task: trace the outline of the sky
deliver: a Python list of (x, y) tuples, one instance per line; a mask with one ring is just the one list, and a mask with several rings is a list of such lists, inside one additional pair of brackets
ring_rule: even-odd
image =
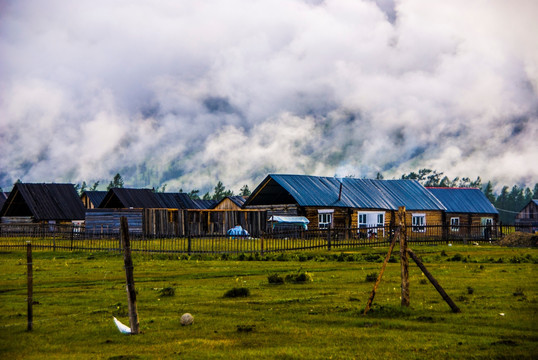
[(128, 187), (157, 187), (167, 183), (167, 191), (211, 190), (218, 180), (236, 192), (246, 183), (252, 190), (269, 172), (326, 176), (375, 177), (378, 172), (389, 178), (423, 168), (437, 169), (449, 176), (481, 177), (499, 184), (533, 184), (538, 182), (538, 0), (468, 0), (436, 1), (402, 0), (214, 0), (194, 1), (172, 0), (138, 1), (0, 0), (0, 187), (10, 188), (17, 179), (27, 182), (101, 182), (104, 186), (119, 171)]

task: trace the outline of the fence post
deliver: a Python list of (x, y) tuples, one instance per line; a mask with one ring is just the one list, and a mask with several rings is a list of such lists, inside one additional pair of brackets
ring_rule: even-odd
[(327, 243), (328, 251), (332, 250), (331, 249), (331, 229), (330, 224), (327, 231)]
[(27, 319), (28, 317), (27, 324), (27, 331), (32, 331), (33, 327), (33, 274), (32, 253), (32, 249), (31, 242), (27, 240)]
[(261, 254), (263, 257), (264, 253), (264, 239), (263, 235), (261, 236), (260, 237), (260, 242)]
[(409, 265), (409, 262), (407, 254), (407, 236), (405, 223), (406, 221), (406, 208), (402, 205), (398, 210), (400, 228), (403, 228), (403, 234), (400, 235), (400, 253), (401, 275), (401, 306), (409, 307), (410, 302), (409, 279), (408, 275), (409, 273), (408, 269)]
[(191, 253), (192, 247), (191, 249), (192, 243), (191, 234), (190, 230), (190, 226), (189, 225), (188, 232), (188, 247), (187, 251), (189, 256), (191, 255)]
[(128, 306), (131, 334), (139, 334), (139, 324), (137, 310), (133, 271), (133, 263), (132, 261), (127, 218), (123, 215), (120, 219), (121, 229), (121, 238), (124, 248), (124, 265), (126, 273), (126, 287), (128, 298)]

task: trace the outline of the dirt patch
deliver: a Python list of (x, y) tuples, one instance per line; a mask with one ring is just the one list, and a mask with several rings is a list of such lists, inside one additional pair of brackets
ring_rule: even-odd
[(521, 232), (515, 232), (505, 236), (499, 241), (499, 245), (503, 246), (512, 247), (538, 247), (538, 234), (533, 234)]

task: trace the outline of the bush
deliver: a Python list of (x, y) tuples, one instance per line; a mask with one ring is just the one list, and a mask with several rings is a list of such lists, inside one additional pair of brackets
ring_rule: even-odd
[(244, 288), (240, 287), (242, 288), (233, 288), (227, 291), (224, 295), (224, 297), (229, 298), (243, 297), (247, 297), (250, 296), (250, 291), (248, 288)]
[(374, 273), (367, 274), (365, 280), (367, 282), (375, 282), (377, 280), (378, 274), (374, 272)]
[(299, 270), (297, 273), (291, 274), (286, 275), (285, 280), (286, 282), (291, 283), (299, 283), (312, 282), (313, 278), (311, 274), (305, 271), (303, 271)]
[(474, 289), (472, 287), (468, 286), (467, 289), (468, 294), (472, 294), (474, 293)]
[(276, 274), (269, 275), (268, 278), (268, 282), (271, 284), (283, 284), (284, 282), (284, 278), (278, 274), (274, 273)]
[(175, 288), (171, 287), (167, 287), (160, 290), (160, 296), (163, 297), (169, 296), (170, 297), (175, 295)]

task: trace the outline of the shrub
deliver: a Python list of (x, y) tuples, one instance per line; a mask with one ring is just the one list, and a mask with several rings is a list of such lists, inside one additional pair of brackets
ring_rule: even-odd
[(248, 288), (244, 288), (240, 287), (242, 288), (233, 288), (227, 291), (224, 295), (224, 297), (229, 298), (243, 297), (247, 297), (250, 296), (250, 291)]
[(274, 273), (276, 274), (269, 275), (268, 278), (268, 282), (271, 284), (283, 284), (284, 282), (284, 278), (278, 274)]
[(474, 293), (474, 289), (472, 287), (468, 286), (467, 289), (468, 294), (472, 294)]
[(365, 280), (367, 282), (375, 282), (377, 280), (378, 274), (374, 272), (374, 273), (367, 274)]
[(313, 278), (311, 274), (305, 271), (303, 271), (299, 270), (297, 273), (291, 274), (286, 275), (285, 280), (286, 282), (293, 283), (299, 283), (312, 282)]
[(421, 279), (420, 279), (419, 283), (423, 285), (427, 284), (429, 282), (425, 279), (423, 278)]
[(169, 296), (170, 297), (175, 295), (175, 288), (171, 287), (167, 287), (160, 290), (160, 296), (163, 297)]
[(525, 295), (522, 288), (518, 287), (517, 289), (516, 287), (514, 294), (513, 292), (513, 296), (523, 296)]
[(463, 260), (463, 256), (460, 254), (458, 253), (453, 256), (453, 257), (448, 260), (451, 261), (461, 261)]

